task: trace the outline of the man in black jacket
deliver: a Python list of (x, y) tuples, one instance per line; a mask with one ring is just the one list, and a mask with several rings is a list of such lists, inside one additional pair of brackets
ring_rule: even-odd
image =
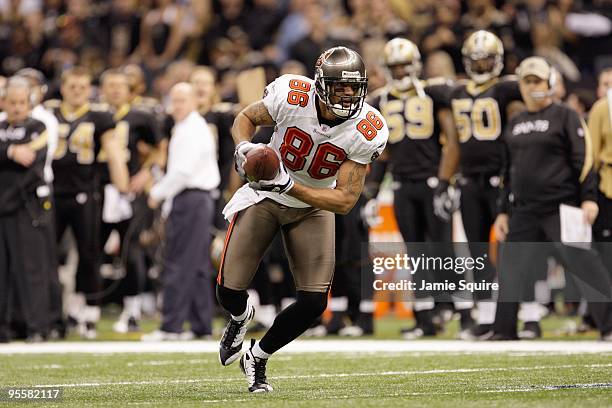
[(45, 226), (51, 221), (49, 216), (50, 202), (46, 197), (43, 170), (46, 156), (47, 140), (45, 124), (29, 117), (31, 107), (30, 88), (28, 81), (20, 77), (13, 77), (7, 82), (5, 105), (7, 119), (0, 122), (0, 196), (0, 343), (10, 340), (8, 327), (13, 296), (17, 296), (27, 328), (27, 341), (36, 342), (44, 340), (49, 322), (48, 274), (45, 268), (46, 256)]
[[(578, 114), (566, 106), (554, 103), (552, 99), (552, 90), (554, 86), (554, 69), (542, 58), (532, 57), (523, 61), (518, 69), (520, 90), (528, 110), (518, 115), (511, 120), (506, 128), (504, 136), (508, 154), (505, 168), (504, 193), (501, 200), (500, 213), (495, 222), (495, 232), (498, 240), (510, 242), (501, 252), (500, 263), (500, 295), (494, 328), (495, 334), (494, 339), (516, 339), (516, 323), (518, 304), (512, 297), (533, 296), (533, 285), (526, 289), (526, 284), (534, 281), (535, 269), (530, 267), (536, 258), (543, 255), (542, 247), (534, 242), (553, 242), (554, 252), (569, 272), (580, 275), (579, 286), (585, 295), (590, 288), (583, 282), (588, 282), (591, 288), (599, 289), (602, 298), (596, 303), (590, 303), (596, 323), (604, 338), (612, 337), (612, 318), (610, 298), (610, 278), (596, 253), (560, 244), (561, 238), (560, 204), (581, 207), (585, 221), (592, 225), (597, 216), (595, 176), (592, 170), (592, 156), (588, 129)], [(604, 297), (609, 302), (601, 302)]]

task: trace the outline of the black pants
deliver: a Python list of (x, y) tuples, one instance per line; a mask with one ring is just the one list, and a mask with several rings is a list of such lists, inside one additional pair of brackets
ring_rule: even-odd
[(100, 197), (98, 193), (80, 193), (76, 195), (56, 195), (56, 238), (58, 243), (69, 226), (75, 237), (79, 259), (76, 275), (76, 292), (85, 294), (87, 305), (98, 305), (101, 299), (101, 278), (99, 272), (100, 235), (99, 230), (101, 219)]
[(612, 273), (612, 199), (605, 196), (604, 192), (600, 192), (598, 197), (599, 213), (596, 221), (593, 227), (593, 237), (595, 242), (594, 246), (602, 256), (602, 258), (609, 272)]
[(120, 252), (119, 256), (125, 268), (126, 274), (122, 280), (119, 289), (121, 295), (128, 296), (136, 296), (144, 291), (147, 277), (146, 276), (145, 254), (140, 244), (139, 239), (140, 233), (145, 229), (147, 222), (144, 206), (146, 206), (146, 200), (142, 196), (135, 199), (132, 204), (133, 214), (133, 218), (116, 223), (111, 223), (101, 222), (100, 252), (101, 258), (100, 264), (104, 256), (104, 246), (113, 230), (118, 232), (120, 239)]
[[(518, 301), (531, 300), (534, 282), (545, 277), (546, 270), (541, 269), (542, 262), (536, 261), (553, 254), (566, 269), (566, 279), (572, 279), (585, 297), (589, 300), (597, 299), (599, 301), (589, 301), (588, 305), (599, 330), (603, 333), (612, 332), (612, 303), (601, 301), (605, 298), (610, 299), (611, 280), (597, 252), (568, 246), (561, 243), (560, 222), (559, 213), (539, 214), (518, 209), (514, 210), (510, 217), (507, 245), (502, 246), (500, 253), (500, 300), (497, 305), (494, 332), (510, 337), (516, 337), (517, 323)], [(550, 241), (551, 245), (539, 244)]]
[[(463, 225), (472, 257), (478, 257), (489, 253), (489, 247), (490, 231), (497, 215), (497, 200), (499, 196), (499, 189), (491, 184), (491, 177), (484, 175), (470, 176), (464, 176), (459, 179), (459, 183), (461, 191), (461, 212)], [(490, 283), (495, 279), (496, 273), (495, 268), (489, 260), (489, 256), (485, 256), (484, 269), (478, 272), (474, 271), (474, 281), (478, 282), (482, 280)], [(491, 300), (492, 295), (491, 290), (483, 290), (474, 292), (475, 301)]]
[(212, 333), (212, 312), (214, 305), (212, 288), (210, 283), (212, 266), (210, 260), (211, 229), (213, 221), (214, 202), (210, 193), (200, 190), (185, 190), (173, 199), (172, 208), (166, 224), (166, 251), (162, 276), (162, 285), (163, 301), (161, 330), (176, 333), (182, 332), (184, 321), (189, 320), (193, 332), (198, 335), (207, 335)]
[(369, 232), (368, 228), (361, 219), (361, 209), (366, 202), (362, 197), (347, 215), (341, 216), (336, 214), (336, 261), (331, 290), (332, 298), (346, 297), (348, 301), (347, 314), (353, 323), (358, 319), (360, 312), (360, 305), (362, 300), (372, 300), (373, 294), (373, 276), (369, 258), (365, 249), (369, 239)]
[(31, 335), (35, 333), (46, 335), (50, 321), (49, 305), (50, 305), (48, 249), (46, 228), (51, 221), (49, 215), (38, 198), (32, 196), (25, 207), (20, 209), (16, 212), (8, 215), (0, 216), (0, 337), (8, 338), (8, 330), (11, 317), (11, 305), (16, 301), (26, 326), (26, 334)]
[[(412, 256), (434, 256), (443, 258), (455, 256), (452, 245), (452, 226), (450, 222), (443, 221), (434, 214), (433, 203), (434, 189), (428, 185), (426, 180), (420, 181), (402, 181), (399, 189), (394, 191), (394, 211), (403, 240), (406, 242), (408, 254)], [(411, 277), (416, 283), (417, 288), (421, 287), (423, 280), (430, 282), (447, 280), (452, 281), (458, 281), (461, 276), (451, 271), (437, 270), (428, 270), (420, 273), (416, 273)], [(430, 292), (426, 290), (417, 290), (414, 295), (418, 299), (428, 298), (434, 296), (436, 301), (447, 302), (451, 301), (446, 294)], [(432, 244), (424, 244), (425, 241)]]

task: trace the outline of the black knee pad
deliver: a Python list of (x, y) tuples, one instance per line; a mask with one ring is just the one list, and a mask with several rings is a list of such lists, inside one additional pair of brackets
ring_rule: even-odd
[(297, 305), (305, 315), (315, 318), (321, 315), (326, 310), (327, 304), (328, 292), (317, 292), (297, 291), (296, 307)]
[(216, 293), (217, 299), (220, 305), (226, 310), (230, 313), (235, 316), (239, 316), (245, 311), (247, 303), (248, 295), (246, 290), (234, 290), (217, 284), (216, 289)]

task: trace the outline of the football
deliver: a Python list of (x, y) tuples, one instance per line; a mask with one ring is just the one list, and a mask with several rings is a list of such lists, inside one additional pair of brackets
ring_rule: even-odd
[(270, 180), (276, 176), (279, 170), (280, 164), (278, 156), (274, 150), (267, 146), (261, 146), (263, 147), (256, 148), (250, 151), (246, 155), (246, 161), (244, 165), (244, 170), (249, 181)]

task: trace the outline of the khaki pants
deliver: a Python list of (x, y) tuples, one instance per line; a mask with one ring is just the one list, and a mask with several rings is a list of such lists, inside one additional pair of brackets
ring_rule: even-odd
[(269, 198), (242, 211), (235, 215), (228, 230), (222, 259), (217, 280), (218, 284), (230, 289), (239, 290), (247, 289), (263, 256), (279, 229), (281, 230), (286, 252), (294, 279), (297, 291), (325, 292), (329, 289), (333, 275), (335, 260), (335, 220), (332, 212), (314, 208), (293, 208), (282, 205)]

